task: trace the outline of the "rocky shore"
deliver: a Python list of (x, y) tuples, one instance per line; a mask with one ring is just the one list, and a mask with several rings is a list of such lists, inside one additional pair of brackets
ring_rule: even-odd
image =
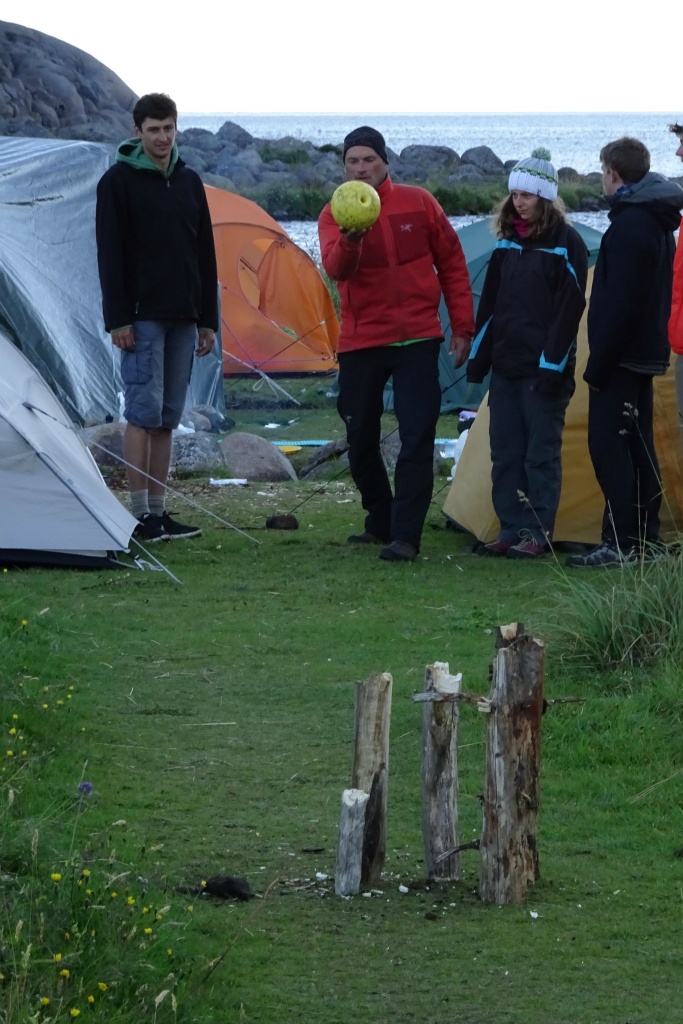
[[(132, 111), (137, 97), (111, 70), (86, 53), (58, 39), (18, 25), (0, 21), (0, 135), (66, 138), (115, 144), (132, 134)], [(320, 146), (288, 136), (274, 141), (256, 138), (229, 120), (215, 133), (195, 127), (178, 134), (179, 152), (186, 163), (197, 171), (206, 183), (247, 195), (279, 220), (313, 220), (343, 178), (340, 147)], [(507, 173), (515, 161), (503, 162), (487, 145), (468, 149), (460, 154), (446, 146), (409, 145), (399, 153), (389, 152), (391, 176), (398, 182), (420, 184), (435, 193), (449, 215), (489, 212), (496, 200), (505, 194)], [(602, 208), (599, 174), (580, 175), (571, 168), (560, 168), (560, 181), (571, 208), (592, 211)]]

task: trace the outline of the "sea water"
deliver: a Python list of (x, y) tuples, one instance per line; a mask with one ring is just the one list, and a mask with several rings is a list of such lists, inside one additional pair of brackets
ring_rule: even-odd
[[(257, 138), (276, 139), (288, 136), (311, 142), (318, 146), (328, 143), (338, 144), (352, 128), (368, 122), (384, 134), (388, 147), (397, 153), (412, 144), (449, 146), (459, 154), (472, 147), (486, 145), (503, 161), (529, 156), (535, 147), (542, 146), (550, 151), (555, 167), (571, 167), (583, 174), (600, 169), (599, 152), (604, 144), (623, 135), (631, 135), (646, 143), (651, 153), (652, 169), (670, 177), (683, 175), (683, 163), (674, 155), (679, 141), (668, 130), (668, 124), (683, 119), (683, 110), (657, 113), (603, 113), (435, 114), (357, 113), (324, 115), (318, 114), (183, 113), (179, 117), (179, 128), (200, 127), (215, 132), (227, 121), (233, 121)], [(320, 259), (316, 223), (292, 221), (282, 224), (289, 236), (315, 259)], [(608, 224), (606, 212), (571, 215), (575, 219), (603, 232)], [(480, 218), (469, 216), (449, 218), (457, 229)]]
[(675, 154), (679, 142), (668, 130), (668, 124), (681, 119), (683, 110), (657, 113), (612, 113), (428, 114), (382, 114), (356, 113), (327, 115), (311, 114), (185, 113), (179, 116), (179, 128), (201, 127), (214, 132), (226, 121), (233, 121), (257, 138), (274, 139), (289, 136), (312, 142), (316, 145), (339, 144), (350, 130), (362, 124), (370, 124), (384, 134), (389, 148), (398, 154), (405, 147), (412, 144), (449, 146), (459, 154), (472, 147), (486, 145), (503, 161), (530, 156), (534, 148), (541, 146), (547, 148), (556, 167), (571, 167), (583, 174), (600, 170), (599, 151), (605, 143), (624, 135), (632, 135), (644, 142), (652, 155), (652, 169), (670, 177), (683, 174), (683, 166)]

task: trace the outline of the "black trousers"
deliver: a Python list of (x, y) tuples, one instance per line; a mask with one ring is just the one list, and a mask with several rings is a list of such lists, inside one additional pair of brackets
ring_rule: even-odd
[(492, 498), (494, 509), (500, 521), (499, 539), (511, 544), (517, 543), (522, 533), (529, 533), (540, 544), (552, 539), (562, 482), (561, 449), (566, 408), (574, 391), (574, 379), (565, 378), (557, 394), (545, 394), (535, 390), (535, 378), (506, 378), (494, 372), (491, 377), (488, 402), (490, 415), (490, 441), (492, 464)]
[[(418, 548), (433, 489), (433, 462), (436, 425), (440, 411), (441, 396), (438, 372), (439, 340), (431, 339), (404, 346), (379, 346), (339, 354), (339, 386), (338, 411), (346, 426), (351, 474), (358, 489), (366, 512), (365, 529), (381, 539), (406, 541)], [(384, 385), (393, 375), (394, 403), (401, 445), (396, 467), (393, 493), (380, 451), (381, 424)]]
[(653, 434), (653, 377), (619, 367), (610, 375), (608, 383), (598, 391), (591, 390), (589, 397), (588, 445), (596, 477), (605, 498), (602, 532), (602, 540), (627, 551), (632, 546), (659, 539), (661, 496), (661, 481)]

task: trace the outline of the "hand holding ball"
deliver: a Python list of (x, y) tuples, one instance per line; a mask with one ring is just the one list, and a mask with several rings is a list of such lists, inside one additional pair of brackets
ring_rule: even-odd
[(355, 231), (364, 231), (371, 227), (379, 217), (381, 210), (381, 203), (380, 198), (376, 190), (366, 182), (359, 180), (345, 182), (336, 189), (332, 196), (330, 205), (333, 218), (342, 230)]

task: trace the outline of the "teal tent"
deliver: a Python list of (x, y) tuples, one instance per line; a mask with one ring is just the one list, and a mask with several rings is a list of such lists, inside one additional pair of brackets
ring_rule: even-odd
[[(464, 409), (477, 410), (488, 389), (488, 377), (482, 384), (469, 384), (465, 378), (465, 367), (455, 369), (448, 354), (451, 332), (447, 309), (442, 297), (440, 315), (445, 339), (440, 352), (439, 368), (442, 397), (441, 413)], [(493, 230), (494, 218), (486, 218), (461, 228), (458, 232), (467, 263), (473, 294), (475, 314), (482, 291), (489, 260), (497, 240)], [(582, 237), (589, 251), (589, 266), (595, 263), (602, 236), (601, 232), (573, 220), (573, 225)], [(384, 405), (387, 410), (393, 409), (393, 383), (389, 381), (384, 393)]]

